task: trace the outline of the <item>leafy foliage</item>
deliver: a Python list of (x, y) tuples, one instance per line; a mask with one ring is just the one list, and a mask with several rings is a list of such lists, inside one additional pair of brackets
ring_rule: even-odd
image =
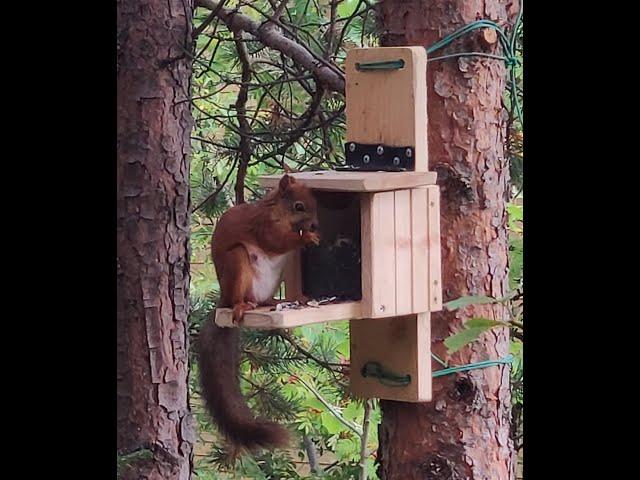
[(465, 323), (465, 328), (459, 332), (447, 338), (444, 343), (448, 350), (448, 353), (451, 354), (477, 339), (480, 335), (482, 333), (494, 327), (501, 326), (508, 326), (505, 322), (482, 318), (472, 318)]

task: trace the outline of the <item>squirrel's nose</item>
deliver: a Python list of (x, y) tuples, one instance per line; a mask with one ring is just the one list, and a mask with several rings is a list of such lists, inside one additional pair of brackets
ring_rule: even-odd
[(310, 231), (312, 232), (316, 232), (318, 229), (318, 225), (315, 223), (311, 223), (310, 227)]

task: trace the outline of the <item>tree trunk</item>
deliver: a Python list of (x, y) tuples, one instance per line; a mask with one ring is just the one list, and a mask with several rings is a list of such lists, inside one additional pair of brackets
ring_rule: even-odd
[[(508, 288), (508, 249), (506, 201), (508, 197), (509, 169), (504, 153), (504, 115), (501, 101), (505, 84), (505, 64), (498, 60), (474, 57), (461, 57), (428, 63), (428, 135), (430, 169), (437, 171), (442, 197), (441, 233), (444, 301), (468, 295), (505, 296)], [(510, 434), (510, 370), (508, 366), (497, 366), (436, 378), (433, 384), (433, 402), (424, 404), (382, 401), (383, 420), (380, 427), (379, 474), (382, 479), (477, 480), (507, 480), (515, 478), (515, 456)], [(467, 23), (487, 17), (503, 27), (517, 14), (518, 2), (513, 0), (470, 1), (466, 0), (383, 0), (379, 6), (383, 46), (418, 45), (428, 46)], [(437, 355), (447, 356), (443, 342), (452, 332), (459, 331), (465, 320), (474, 317), (505, 319), (508, 314), (503, 305), (478, 305), (452, 312), (443, 311), (432, 315), (432, 348)], [(495, 329), (486, 333), (477, 341), (452, 356), (449, 360), (452, 365), (502, 358), (509, 353), (509, 333), (507, 329)], [(498, 42), (492, 44), (492, 36), (477, 31), (455, 42), (449, 51), (482, 51), (500, 54)]]
[(192, 469), (194, 432), (188, 398), (188, 339), (187, 330), (189, 271), (189, 156), (192, 121), (188, 103), (191, 69), (189, 57), (183, 54), (191, 45), (192, 0), (118, 0), (117, 105), (117, 445), (120, 465), (125, 464), (121, 476), (126, 479), (188, 480)]

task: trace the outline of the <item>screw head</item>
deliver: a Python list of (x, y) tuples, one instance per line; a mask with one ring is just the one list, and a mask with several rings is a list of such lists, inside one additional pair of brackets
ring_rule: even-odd
[(380, 311), (383, 312), (385, 311), (385, 307), (384, 305), (380, 305), (379, 308)]
[(412, 156), (412, 150), (409, 148), (407, 148), (405, 152), (405, 154), (407, 158), (411, 158)]
[(352, 152), (354, 152), (356, 148), (356, 144), (354, 143), (350, 143), (349, 146), (349, 150)]
[(384, 150), (383, 146), (379, 145), (376, 150), (376, 151), (378, 155), (382, 155), (384, 151)]
[(396, 156), (396, 157), (393, 158), (393, 164), (396, 166), (400, 165), (400, 158)]
[(370, 160), (370, 156), (368, 155), (364, 155), (363, 158), (363, 162), (366, 164), (368, 164)]

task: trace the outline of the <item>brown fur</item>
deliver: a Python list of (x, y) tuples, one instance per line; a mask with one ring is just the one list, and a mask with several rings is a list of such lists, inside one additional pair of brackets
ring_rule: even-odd
[[(280, 255), (310, 244), (318, 244), (316, 201), (309, 189), (295, 181), (293, 177), (284, 174), (277, 189), (264, 199), (254, 203), (235, 206), (222, 215), (214, 232), (212, 244), (212, 255), (221, 290), (219, 307), (233, 308), (234, 321), (240, 324), (245, 311), (255, 307), (255, 300), (250, 293), (254, 274), (247, 246), (256, 246), (269, 255)], [(206, 322), (200, 334), (199, 349), (199, 363), (202, 392), (210, 414), (220, 429), (236, 447), (252, 450), (259, 447), (273, 448), (287, 446), (288, 432), (277, 424), (256, 419), (251, 412), (241, 392), (238, 371), (240, 358), (239, 345), (239, 330), (235, 328), (219, 328), (212, 320)], [(302, 202), (306, 208), (304, 212), (295, 211), (294, 206), (296, 202)]]

